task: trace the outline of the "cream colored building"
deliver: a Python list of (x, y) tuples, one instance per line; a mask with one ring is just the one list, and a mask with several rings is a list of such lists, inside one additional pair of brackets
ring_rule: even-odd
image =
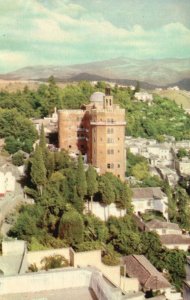
[(132, 204), (134, 208), (134, 212), (137, 214), (140, 213), (144, 213), (151, 210), (157, 211), (161, 212), (166, 219), (168, 219), (168, 199), (165, 193), (163, 193), (160, 187), (153, 187), (155, 188), (150, 187), (147, 187), (143, 188), (132, 188), (133, 195), (132, 196)]
[(190, 159), (187, 157), (186, 157), (182, 158), (182, 159), (175, 162), (176, 169), (179, 173), (181, 175), (189, 176), (190, 174)]

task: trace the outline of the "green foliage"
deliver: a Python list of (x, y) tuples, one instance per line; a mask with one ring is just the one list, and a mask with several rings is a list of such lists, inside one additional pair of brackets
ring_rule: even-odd
[(185, 189), (178, 187), (175, 192), (174, 197), (175, 201), (176, 199), (177, 207), (177, 220), (182, 228), (188, 230), (190, 230), (190, 217), (189, 219), (190, 211), (190, 198)]
[(128, 176), (132, 176), (132, 171), (135, 166), (142, 163), (148, 165), (147, 160), (143, 157), (139, 155), (136, 155), (132, 154), (128, 149), (127, 154), (127, 166), (126, 175)]
[(69, 262), (68, 261), (65, 257), (61, 255), (56, 254), (51, 256), (45, 257), (41, 260), (42, 268), (43, 269), (47, 271), (47, 270), (51, 269), (67, 267), (69, 266)]
[(141, 254), (145, 255), (155, 267), (161, 271), (165, 266), (164, 257), (165, 259), (165, 251), (162, 247), (162, 246), (161, 242), (157, 233), (153, 232), (143, 232), (141, 235)]
[(155, 175), (151, 176), (149, 174), (147, 178), (146, 176), (140, 185), (143, 187), (162, 187), (163, 183), (163, 182), (160, 178), (159, 176)]
[(0, 137), (2, 138), (6, 138), (6, 146), (5, 146), (7, 151), (10, 151), (10, 153), (14, 153), (20, 149), (26, 150), (31, 151), (28, 146), (29, 142), (33, 144), (37, 137), (37, 132), (30, 120), (29, 120), (21, 114), (16, 111), (16, 109), (0, 109)]
[(24, 164), (24, 154), (21, 152), (19, 151), (13, 155), (12, 158), (12, 163), (16, 166), (20, 166)]
[(38, 240), (43, 234), (42, 225), (43, 215), (44, 211), (43, 211), (42, 207), (35, 205), (37, 206), (26, 205), (28, 206), (23, 206), (20, 211), (20, 213), (16, 222), (16, 223), (13, 228), (10, 229), (9, 235), (13, 237), (17, 237), (18, 239), (22, 239), (27, 241), (30, 243), (32, 239), (35, 236)]
[(42, 152), (41, 148), (38, 146), (36, 146), (36, 148), (31, 160), (32, 165), (31, 168), (31, 179), (33, 183), (34, 184), (35, 184), (38, 189), (42, 191), (42, 187), (45, 185), (46, 181), (46, 172), (47, 172), (44, 164)]
[(86, 241), (82, 243), (75, 246), (75, 251), (78, 252), (88, 251), (95, 250), (101, 250), (102, 246), (100, 242), (98, 241)]
[(108, 229), (103, 221), (93, 215), (84, 215), (83, 217), (85, 229), (84, 230), (84, 237), (85, 241), (93, 241), (106, 242), (108, 238)]
[(148, 164), (145, 162), (139, 162), (141, 163), (137, 163), (134, 167), (133, 166), (131, 172), (132, 176), (133, 176), (138, 180), (143, 180), (147, 178), (149, 174), (148, 169)]
[(79, 197), (83, 199), (87, 192), (87, 187), (86, 176), (85, 174), (83, 162), (82, 155), (80, 154), (78, 158), (77, 172), (76, 175), (76, 186), (77, 192)]
[(86, 173), (87, 189), (87, 193), (89, 197), (90, 195), (90, 197), (94, 195), (98, 190), (97, 174), (96, 171), (92, 165), (89, 165), (88, 169)]
[(101, 199), (101, 201), (104, 205), (108, 205), (115, 201), (115, 197), (114, 190), (112, 185), (109, 179), (109, 177), (108, 172), (100, 177), (99, 178), (99, 191)]
[(7, 136), (9, 137), (5, 138), (5, 150), (9, 152), (10, 154), (14, 154), (16, 152), (20, 149), (22, 148), (22, 144), (19, 140), (12, 136)]
[(102, 262), (106, 265), (110, 266), (114, 266), (119, 265), (120, 261), (119, 258), (116, 257), (116, 256), (109, 254), (105, 254), (102, 258)]
[(177, 157), (180, 159), (187, 156), (190, 156), (190, 155), (186, 149), (184, 148), (180, 148), (177, 153)]
[(122, 254), (122, 255), (126, 255), (130, 254), (139, 253), (141, 246), (141, 241), (140, 236), (130, 216), (126, 216), (121, 218), (111, 217), (109, 218), (107, 224), (109, 232), (109, 237), (108, 241), (114, 246), (114, 250)]
[(83, 238), (84, 228), (83, 220), (81, 216), (76, 210), (72, 209), (67, 212), (64, 213), (60, 221), (59, 232), (59, 237), (63, 239), (69, 243), (67, 244), (74, 246), (83, 242)]
[(179, 292), (182, 288), (184, 278), (185, 280), (186, 275), (185, 266), (187, 258), (186, 259), (186, 254), (184, 251), (175, 249), (173, 250), (167, 251), (167, 253), (164, 261), (165, 265), (165, 267), (168, 271), (170, 276), (170, 279), (172, 283), (176, 288)]

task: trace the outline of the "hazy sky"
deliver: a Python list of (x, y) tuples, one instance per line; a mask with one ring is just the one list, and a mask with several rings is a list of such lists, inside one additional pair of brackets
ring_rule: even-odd
[(140, 59), (177, 57), (182, 58), (190, 57), (190, 0), (76, 0), (0, 0), (0, 73), (6, 72), (30, 65), (63, 65), (109, 59), (122, 56)]

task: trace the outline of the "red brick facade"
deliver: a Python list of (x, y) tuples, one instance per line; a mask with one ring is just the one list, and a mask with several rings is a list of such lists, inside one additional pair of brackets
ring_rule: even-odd
[(65, 149), (71, 152), (86, 154), (88, 163), (92, 163), (92, 165), (100, 169), (100, 173), (111, 172), (122, 179), (125, 177), (125, 169), (126, 159), (124, 143), (125, 137), (125, 110), (120, 108), (118, 105), (114, 105), (112, 96), (97, 92), (91, 96), (91, 104), (86, 106), (84, 110), (59, 110), (58, 115), (59, 148)]

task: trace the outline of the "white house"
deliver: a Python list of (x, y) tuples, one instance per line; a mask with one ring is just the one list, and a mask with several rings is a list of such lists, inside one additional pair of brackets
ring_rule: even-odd
[(151, 102), (153, 101), (153, 97), (152, 94), (150, 94), (146, 92), (136, 92), (135, 95), (134, 95), (137, 100), (145, 102)]
[(132, 204), (134, 207), (134, 211), (136, 214), (140, 213), (144, 213), (150, 210), (158, 211), (162, 213), (165, 218), (168, 219), (168, 214), (167, 210), (168, 206), (168, 199), (165, 193), (163, 193), (160, 187), (146, 187), (144, 188), (133, 188), (132, 190), (133, 194), (132, 199)]
[(179, 235), (177, 234), (181, 235), (182, 233), (182, 232), (178, 224), (169, 222), (164, 222), (157, 219), (155, 219), (146, 223), (146, 230), (149, 231), (155, 231), (160, 235), (170, 235), (172, 234)]
[(11, 172), (9, 171), (5, 173), (4, 172), (0, 172), (0, 196), (4, 196), (6, 193), (7, 192), (14, 192), (15, 188), (15, 178)]
[(172, 234), (168, 235), (161, 235), (160, 238), (161, 241), (164, 246), (169, 249), (178, 249), (182, 250), (187, 251), (190, 249), (190, 237), (187, 235)]
[(182, 159), (175, 162), (176, 169), (179, 173), (181, 175), (189, 176), (190, 174), (190, 159), (187, 157), (183, 157)]

